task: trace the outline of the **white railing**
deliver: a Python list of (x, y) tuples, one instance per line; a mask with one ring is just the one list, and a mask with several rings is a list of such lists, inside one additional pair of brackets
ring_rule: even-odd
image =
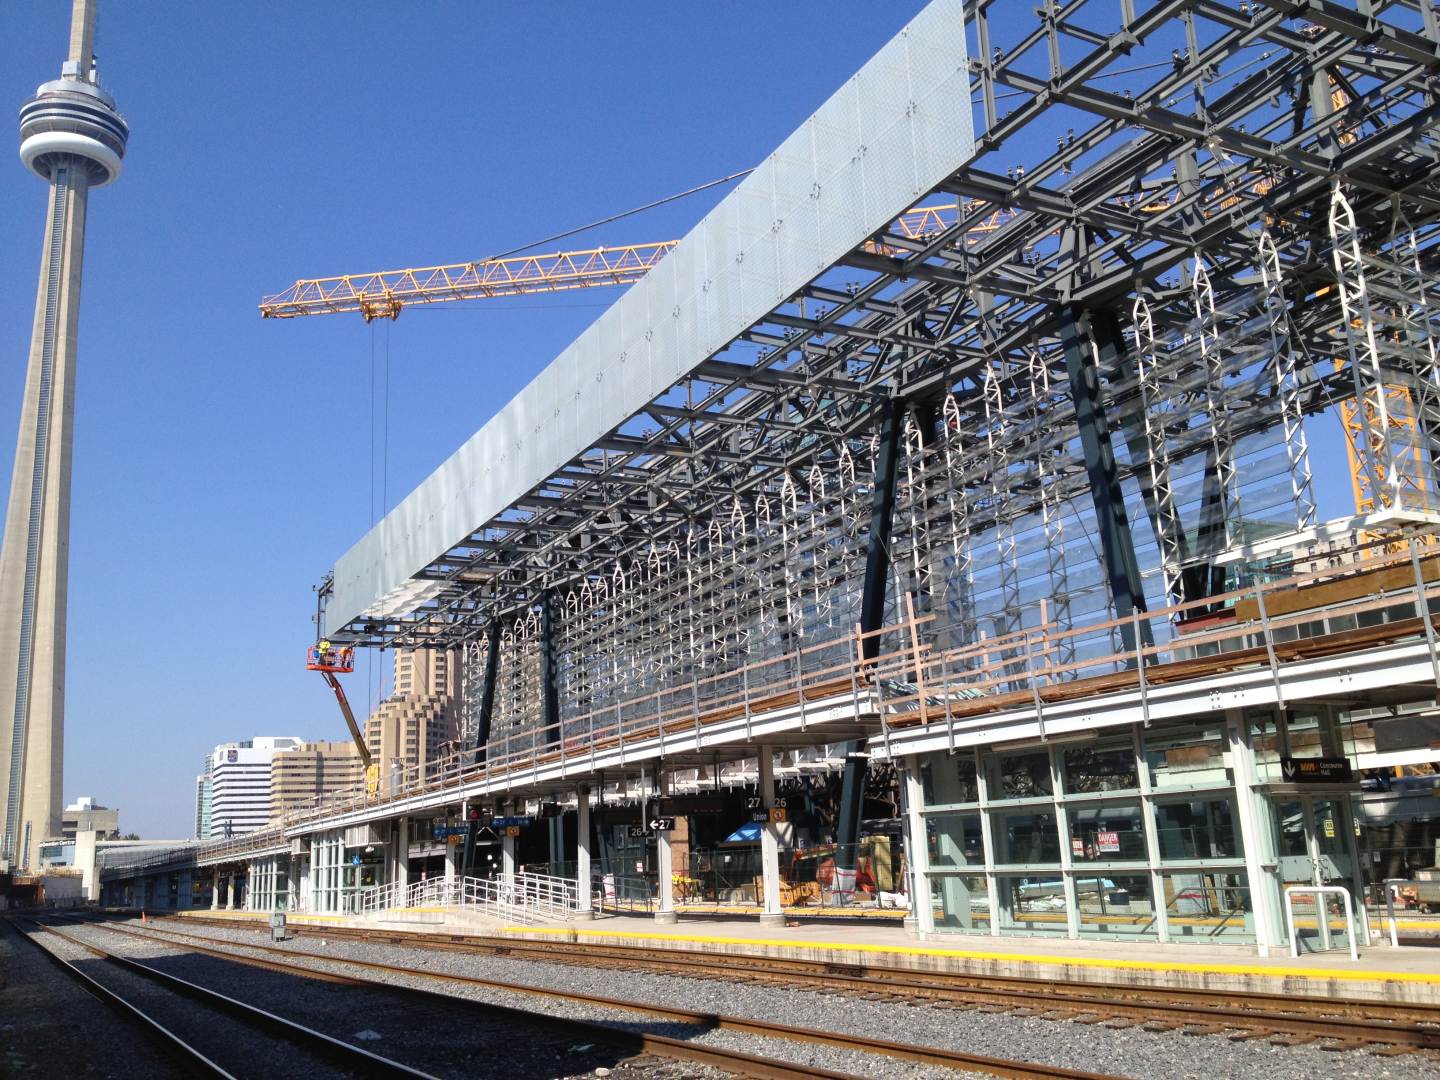
[(1321, 941), (1321, 948), (1328, 951), (1332, 946), (1329, 909), (1324, 897), (1330, 895), (1338, 895), (1343, 903), (1345, 919), (1345, 932), (1348, 938), (1350, 956), (1353, 961), (1359, 961), (1357, 938), (1358, 929), (1352, 911), (1352, 903), (1349, 890), (1340, 886), (1312, 886), (1290, 885), (1284, 889), (1284, 906), (1290, 941), (1290, 955), (1298, 958), (1298, 927), (1295, 920), (1293, 899), (1296, 895), (1309, 894), (1313, 896), (1314, 908)]
[(376, 887), (362, 894), (357, 910), (362, 914), (378, 914), (386, 911), (430, 907), (453, 908), (476, 911), (499, 918), (529, 924), (549, 920), (568, 918), (578, 910), (578, 884), (575, 880), (534, 874), (520, 874), (512, 882), (468, 877), (436, 878), (414, 883), (402, 889), (398, 882)]

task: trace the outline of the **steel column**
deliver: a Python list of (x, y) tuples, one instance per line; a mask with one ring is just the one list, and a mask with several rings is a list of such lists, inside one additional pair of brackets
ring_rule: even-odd
[[(860, 612), (861, 632), (877, 631), (884, 624), (890, 564), (890, 541), (896, 498), (897, 469), (904, 408), (896, 399), (887, 399), (881, 407), (879, 441), (875, 461), (871, 510)], [(864, 811), (864, 793), (869, 761), (864, 755), (864, 740), (846, 743), (846, 757), (837, 830), (836, 867), (851, 869), (855, 867), (856, 847)], [(861, 643), (861, 654), (868, 661), (879, 654), (879, 637), (869, 637)]]
[[(1133, 612), (1146, 610), (1144, 593), (1126, 513), (1107, 419), (1103, 408), (1099, 374), (1102, 367), (1113, 371), (1125, 348), (1118, 323), (1112, 313), (1070, 308), (1063, 314), (1060, 331), (1068, 375), (1111, 596), (1117, 618), (1128, 618)], [(1120, 627), (1127, 651), (1135, 648), (1133, 625), (1128, 622)], [(1141, 623), (1141, 632), (1148, 642), (1148, 625)]]

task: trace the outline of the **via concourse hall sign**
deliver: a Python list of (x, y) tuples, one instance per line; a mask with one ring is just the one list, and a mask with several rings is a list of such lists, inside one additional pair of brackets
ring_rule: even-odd
[(1289, 783), (1346, 784), (1354, 782), (1354, 775), (1349, 760), (1344, 757), (1295, 758), (1290, 756), (1281, 756), (1282, 779)]

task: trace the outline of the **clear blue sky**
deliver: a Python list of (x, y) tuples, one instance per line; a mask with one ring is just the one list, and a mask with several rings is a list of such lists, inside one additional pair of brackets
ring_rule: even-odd
[[(123, 177), (91, 197), (82, 309), (72, 525), (65, 800), (85, 793), (122, 810), (122, 826), (150, 837), (190, 835), (195, 772), (214, 743), (264, 734), (341, 739), (344, 726), (323, 682), (302, 668), (316, 581), (370, 524), (370, 331), (357, 316), (262, 322), (255, 302), (299, 277), (458, 261), (484, 256), (749, 166), (761, 159), (922, 6), (922, 2), (426, 4), (187, 3), (102, 0), (97, 45), (102, 73), (134, 130)], [(388, 503), (406, 494), (598, 314), (610, 294), (599, 292), (406, 312), (390, 329)], [(8, 478), (38, 271), (46, 188), (11, 153), (0, 159), (0, 470)], [(33, 0), (0, 8), (0, 105), (11, 110), (59, 70), (67, 42), (68, 0)], [(712, 205), (716, 191), (597, 233), (576, 244), (676, 238)], [(363, 678), (351, 690), (366, 707)]]
[[(374, 331), (355, 316), (262, 322), (254, 305), (296, 278), (480, 258), (755, 164), (922, 7), (922, 2), (532, 3), (196, 3), (102, 0), (97, 45), (102, 74), (134, 128), (124, 177), (92, 195), (83, 301), (75, 457), (65, 791), (121, 807), (123, 826), (150, 837), (190, 835), (195, 772), (214, 743), (261, 734), (342, 739), (345, 728), (323, 682), (302, 668), (316, 582), (371, 524), (371, 348), (392, 366), (384, 502), (392, 506), (498, 409), (614, 298), (608, 291), (413, 310)], [(0, 476), (8, 476), (33, 309), (46, 190), (11, 154), (0, 163)], [(0, 104), (12, 109), (59, 70), (67, 39), (69, 0), (33, 0), (0, 8)], [(720, 197), (717, 190), (572, 241), (577, 245), (677, 238)], [(1323, 517), (1346, 512), (1347, 484), (1332, 472), (1321, 475)], [(349, 684), (359, 710), (374, 693), (360, 676)]]

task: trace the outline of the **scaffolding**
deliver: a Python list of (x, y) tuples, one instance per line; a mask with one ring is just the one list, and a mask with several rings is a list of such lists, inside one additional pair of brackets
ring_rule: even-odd
[[(795, 650), (844, 640), (860, 622), (882, 416), (898, 407), (901, 427), (885, 601), (889, 624), (907, 623), (931, 646), (1025, 684), (1032, 633), (1044, 629), (1053, 679), (1097, 656), (1123, 666), (1122, 626), (1135, 612), (1117, 609), (1113, 519), (1136, 567), (1135, 606), (1181, 606), (1194, 619), (1259, 570), (1233, 552), (1316, 526), (1313, 425), (1345, 420), (1366, 507), (1435, 513), (1440, 417), (1436, 279), (1440, 178), (1433, 86), (1440, 50), (1428, 5), (1369, 4), (1364, 13), (1319, 0), (1298, 17), (1284, 4), (1041, 4), (999, 0), (967, 6), (978, 151), (931, 193), (955, 210), (883, 228), (654, 398), (415, 575), (424, 597), (406, 608), (327, 628), (335, 640), (385, 647), (465, 647), (466, 687), (497, 669), (491, 740), (538, 731), (553, 700), (563, 728), (613, 709), (615, 724), (635, 721), (677, 692), (729, 700), (757, 663), (785, 671)], [(1090, 419), (1082, 419), (1062, 337), (1074, 319), (1095, 317), (1080, 365), (1095, 387)], [(1112, 453), (1115, 501), (1093, 483), (1087, 444)], [(899, 617), (907, 602), (924, 620)]]

